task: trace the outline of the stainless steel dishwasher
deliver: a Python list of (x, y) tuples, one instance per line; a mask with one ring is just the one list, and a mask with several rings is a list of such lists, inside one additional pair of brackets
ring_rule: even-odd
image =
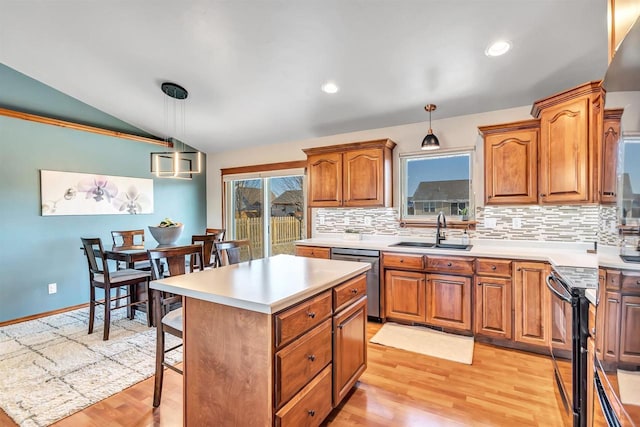
[(380, 321), (380, 264), (379, 260), (380, 256), (380, 252), (376, 250), (345, 248), (331, 248), (331, 259), (363, 262), (367, 262), (371, 264), (371, 269), (367, 271), (366, 275), (367, 287), (367, 309), (368, 317), (373, 320)]

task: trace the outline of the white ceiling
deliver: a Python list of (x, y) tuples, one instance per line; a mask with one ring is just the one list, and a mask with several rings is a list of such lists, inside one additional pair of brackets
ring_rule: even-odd
[[(0, 0), (0, 62), (139, 128), (163, 138), (169, 127), (160, 82), (173, 80), (190, 91), (186, 106), (186, 130), (181, 139), (206, 153), (367, 129), (427, 121), (424, 104), (437, 103), (434, 119), (531, 104), (535, 100), (605, 75), (607, 58), (606, 0), (231, 0), (227, 1), (181, 0)], [(483, 52), (491, 40), (507, 38), (514, 44), (511, 52), (501, 58), (488, 58)], [(327, 80), (335, 80), (342, 90), (334, 96), (320, 92), (320, 85)]]

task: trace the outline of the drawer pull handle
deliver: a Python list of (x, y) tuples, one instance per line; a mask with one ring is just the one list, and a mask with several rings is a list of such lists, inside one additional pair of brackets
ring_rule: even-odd
[(355, 288), (351, 290), (351, 293), (355, 295), (356, 294), (358, 294), (358, 289), (355, 289)]
[(640, 280), (639, 280), (635, 283), (638, 285), (640, 285)]
[(496, 270), (496, 266), (494, 265), (493, 265), (490, 267), (492, 268), (490, 269), (495, 271)]
[(316, 315), (315, 312), (307, 312), (307, 316), (312, 319), (315, 318)]
[(591, 335), (594, 336), (596, 335), (596, 328), (592, 328), (591, 331)]
[(316, 356), (312, 354), (310, 355), (307, 356), (307, 357), (309, 361), (314, 362), (316, 360)]
[(404, 261), (404, 259), (400, 259), (400, 263), (403, 263)]
[(450, 263), (449, 261), (447, 264), (448, 267), (451, 267), (452, 265), (451, 261)]
[(315, 411), (313, 410), (308, 410), (308, 415), (312, 417), (315, 416)]

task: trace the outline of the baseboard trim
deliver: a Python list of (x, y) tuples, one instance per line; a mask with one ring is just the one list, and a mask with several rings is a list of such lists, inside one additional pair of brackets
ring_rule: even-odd
[(78, 309), (88, 307), (90, 303), (85, 303), (73, 306), (46, 312), (19, 318), (2, 322), (0, 322), (0, 327), (6, 326), (45, 317)]

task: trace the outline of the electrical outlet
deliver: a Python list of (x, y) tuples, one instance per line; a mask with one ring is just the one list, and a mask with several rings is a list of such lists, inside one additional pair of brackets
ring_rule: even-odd
[(609, 232), (612, 233), (617, 233), (617, 228), (616, 221), (610, 221), (609, 226)]
[(343, 221), (344, 225), (349, 225), (350, 223), (350, 221), (348, 217), (345, 217)]
[(367, 226), (371, 226), (372, 224), (372, 218), (368, 216), (365, 216), (364, 219), (364, 225)]
[(57, 293), (57, 283), (49, 283), (48, 286), (48, 292), (49, 294), (53, 294)]
[(325, 225), (325, 217), (323, 216), (321, 216), (317, 219), (319, 219), (319, 224), (321, 225)]
[(497, 219), (495, 218), (485, 218), (484, 221), (484, 226), (489, 229), (496, 228), (497, 224)]
[(522, 228), (522, 220), (523, 219), (514, 217), (513, 219), (512, 217), (512, 226), (514, 229), (518, 229)]

